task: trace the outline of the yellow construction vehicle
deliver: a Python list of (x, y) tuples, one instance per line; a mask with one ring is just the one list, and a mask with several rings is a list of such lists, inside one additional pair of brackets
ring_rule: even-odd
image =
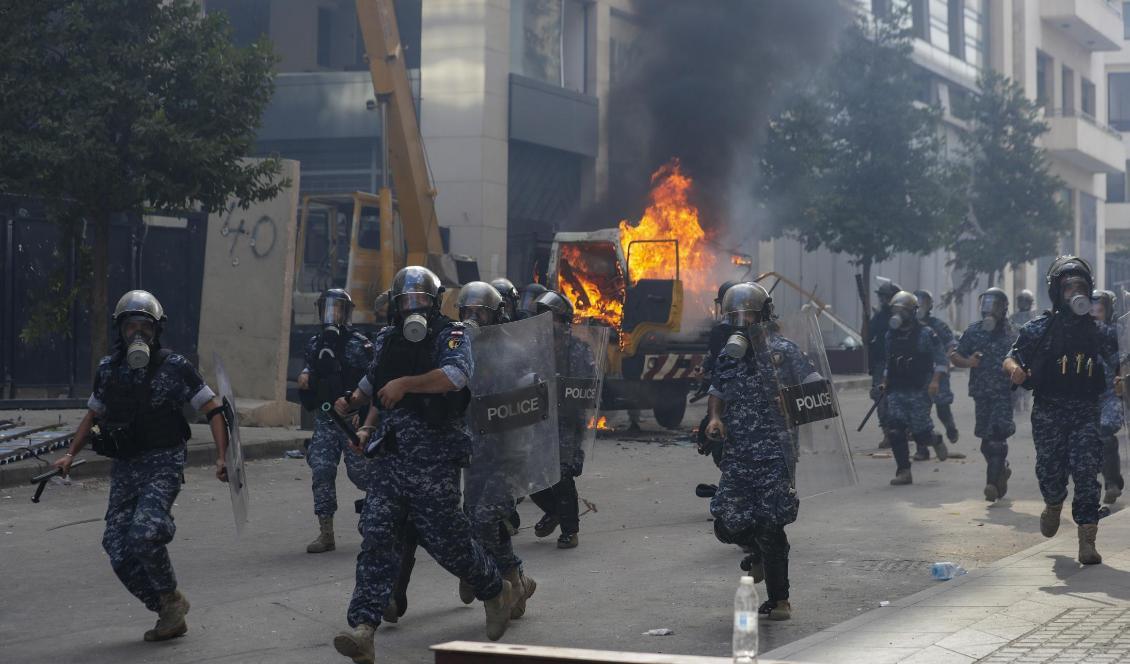
[[(307, 195), (303, 197), (296, 256), (294, 309), (296, 325), (313, 322), (314, 302), (322, 290), (342, 283), (355, 302), (354, 322), (359, 325), (374, 324), (373, 303), (377, 296), (390, 288), (395, 272), (407, 265), (423, 265), (435, 272), (447, 288), (444, 309), (450, 316), (460, 284), (479, 279), (476, 260), (446, 253), (435, 209), (435, 190), (430, 180), (392, 0), (357, 0), (356, 8), (381, 122), (382, 162), (382, 185), (377, 193), (356, 192), (344, 195)], [(307, 242), (325, 242), (324, 257), (314, 265), (305, 265)], [(391, 191), (390, 175), (396, 187), (396, 198)]]

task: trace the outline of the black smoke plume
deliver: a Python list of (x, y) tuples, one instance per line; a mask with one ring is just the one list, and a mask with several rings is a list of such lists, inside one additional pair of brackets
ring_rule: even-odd
[(586, 230), (611, 226), (621, 219), (636, 220), (644, 208), (651, 173), (672, 158), (680, 159), (685, 171), (695, 180), (694, 197), (708, 235), (727, 227), (732, 209), (749, 209), (748, 205), (732, 199), (752, 194), (757, 152), (767, 121), (793, 86), (809, 80), (813, 69), (828, 57), (840, 32), (850, 17), (839, 0), (635, 0), (633, 5), (639, 37), (632, 42), (633, 62), (615, 73), (609, 100), (610, 184), (607, 194), (579, 220)]

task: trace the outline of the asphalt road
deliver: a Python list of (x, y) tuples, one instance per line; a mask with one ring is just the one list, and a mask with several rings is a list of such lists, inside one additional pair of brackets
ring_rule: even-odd
[[(235, 538), (227, 493), (206, 468), (191, 468), (175, 510), (178, 531), (171, 548), (181, 587), (192, 603), (187, 637), (163, 644), (145, 644), (139, 637), (155, 620), (116, 580), (99, 545), (108, 486), (104, 480), (88, 480), (81, 486), (49, 486), (42, 504), (31, 504), (31, 488), (0, 489), (0, 660), (7, 662), (273, 662), (340, 662), (329, 641), (341, 626), (353, 584), (353, 564), (360, 540), (352, 512), (339, 512), (336, 553), (307, 555), (304, 546), (315, 534), (307, 467), (303, 461), (280, 459), (251, 462), (252, 523), (240, 541)], [(732, 606), (742, 552), (714, 540), (706, 501), (693, 496), (694, 484), (718, 478), (712, 463), (692, 451), (685, 432), (665, 432), (646, 418), (644, 435), (604, 437), (578, 486), (599, 511), (583, 515), (579, 549), (559, 552), (552, 538), (538, 541), (528, 528), (539, 516), (529, 501), (521, 506), (525, 529), (517, 538), (517, 549), (540, 586), (525, 616), (504, 636), (506, 642), (728, 656)], [(970, 454), (965, 461), (915, 463), (913, 487), (890, 487), (895, 462), (885, 455), (872, 457), (878, 436), (874, 423), (861, 435), (853, 427), (869, 405), (865, 391), (844, 392), (840, 398), (850, 420), (860, 485), (803, 501), (799, 520), (787, 529), (792, 543), (793, 621), (762, 625), (763, 652), (930, 586), (929, 563), (949, 559), (972, 570), (1040, 541), (1037, 518), (1042, 505), (1034, 479), (1034, 455), (1027, 416), (1022, 417), (1010, 451), (1014, 470), (1009, 499), (991, 506), (983, 501), (984, 465), (972, 436), (972, 403), (964, 396), (965, 378), (956, 376), (956, 415), (964, 436), (955, 448)], [(377, 635), (379, 662), (431, 662), (428, 645), (457, 639), (484, 640), (482, 604), (463, 606), (456, 597), (456, 581), (424, 555), (416, 567), (408, 613), (397, 626), (382, 626)], [(346, 506), (358, 493), (339, 473), (339, 502)], [(661, 626), (675, 630), (671, 636), (646, 636), (641, 633)], [(702, 415), (701, 403), (688, 411), (687, 425)], [(623, 413), (611, 417), (613, 424), (626, 425)]]

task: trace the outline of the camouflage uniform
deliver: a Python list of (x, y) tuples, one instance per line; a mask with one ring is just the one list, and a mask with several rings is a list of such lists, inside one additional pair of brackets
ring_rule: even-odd
[[(1014, 411), (1019, 412), (1031, 410), (1031, 394), (1028, 390), (1017, 389), (1011, 392), (1011, 400)], [(1029, 322), (1038, 314), (1033, 310), (1027, 311), (1017, 311), (1010, 315), (1010, 321), (1015, 330), (1019, 331), (1019, 329)]]
[[(1100, 399), (1100, 418), (1099, 427), (1103, 445), (1103, 461), (1102, 470), (1105, 488), (1117, 487), (1120, 491), (1124, 486), (1117, 434), (1124, 425), (1123, 405), (1121, 399), (1114, 391), (1114, 379), (1120, 367), (1105, 362), (1106, 389)], [(1103, 324), (1110, 336), (1117, 336), (1117, 329), (1114, 324)]]
[[(899, 470), (910, 468), (908, 441), (911, 438), (922, 447), (937, 444), (930, 412), (932, 403), (927, 387), (934, 373), (948, 373), (948, 362), (940, 338), (928, 327), (917, 322), (908, 328), (887, 332), (885, 345), (887, 354), (884, 378), (887, 382), (887, 403), (891, 448)], [(892, 354), (903, 344), (908, 344), (913, 353), (922, 358), (923, 363), (928, 358), (931, 366), (924, 365), (917, 367), (921, 373), (905, 384), (900, 384), (892, 374)]]
[[(313, 434), (307, 445), (306, 460), (312, 472), (312, 486), (315, 514), (320, 517), (332, 517), (337, 510), (336, 480), (338, 466), (344, 454), (347, 476), (357, 488), (366, 491), (370, 478), (370, 467), (366, 458), (348, 450), (349, 439), (335, 424), (329, 414), (318, 410), (315, 414), (315, 425)], [(373, 359), (373, 344), (360, 333), (350, 332), (344, 341), (341, 355), (343, 374), (363, 375)], [(320, 345), (321, 335), (313, 335), (307, 343), (305, 349), (306, 372), (312, 371)], [(343, 391), (351, 391), (356, 385), (343, 383)], [(342, 395), (329, 395), (333, 398)]]
[[(957, 431), (951, 407), (954, 397), (950, 383), (950, 376), (948, 371), (940, 379), (938, 393), (932, 399), (938, 418), (942, 423), (951, 441), (956, 441)], [(929, 315), (922, 322), (935, 332), (947, 354), (957, 346), (953, 332), (946, 323), (934, 316)]]
[(711, 395), (725, 402), (722, 419), (727, 435), (721, 464), (722, 474), (718, 489), (711, 501), (711, 513), (715, 519), (715, 534), (722, 543), (733, 543), (755, 551), (764, 566), (769, 602), (789, 599), (788, 558), (790, 547), (783, 527), (796, 520), (800, 503), (792, 483), (791, 466), (795, 462), (792, 438), (779, 404), (777, 371), (787, 371), (804, 377), (814, 371), (795, 344), (781, 336), (773, 335), (762, 345), (755, 341), (745, 358), (738, 360), (723, 353), (718, 355), (712, 377)]
[[(166, 546), (173, 538), (176, 530), (171, 510), (180, 489), (183, 468), (186, 460), (185, 435), (179, 431), (173, 437), (183, 439), (179, 445), (147, 450), (128, 458), (115, 458), (112, 463), (109, 502), (105, 518), (106, 524), (102, 543), (115, 573), (128, 590), (153, 612), (159, 611), (159, 596), (176, 590), (177, 582)], [(149, 377), (149, 405), (154, 408), (182, 408), (186, 403), (199, 410), (215, 396), (193, 365), (181, 355), (170, 353)], [(108, 409), (107, 392), (111, 385), (140, 386), (147, 378), (150, 369), (130, 370), (123, 360), (115, 356), (102, 358), (96, 373), (93, 390), (87, 406), (101, 420), (115, 417)]]
[(983, 321), (977, 321), (970, 325), (962, 336), (957, 348), (958, 353), (966, 357), (971, 357), (978, 352), (982, 354), (979, 366), (970, 369), (969, 386), (969, 396), (974, 399), (976, 420), (974, 435), (981, 440), (981, 451), (987, 462), (987, 483), (1000, 487), (1001, 475), (1008, 466), (1007, 461), (1008, 448), (1007, 439), (1015, 433), (1011, 395), (1011, 381), (1002, 369), (1002, 365), (1017, 336), (1017, 331), (1008, 321), (1003, 322), (998, 329), (991, 331), (985, 329)]
[[(1117, 343), (1112, 331), (1099, 325), (1089, 317), (1079, 317), (1069, 313), (1038, 316), (1022, 328), (1009, 356), (1033, 372), (1029, 384), (1035, 394), (1031, 420), (1036, 451), (1036, 474), (1044, 501), (1051, 506), (1065, 502), (1069, 474), (1076, 487), (1072, 504), (1072, 517), (1078, 525), (1096, 524), (1098, 520), (1100, 486), (1097, 477), (1102, 465), (1102, 444), (1099, 428), (1101, 386), (1094, 394), (1065, 392), (1057, 388), (1085, 375), (1088, 370), (1085, 363), (1081, 371), (1076, 371), (1075, 362), (1058, 363), (1055, 355), (1076, 355), (1065, 351), (1069, 344), (1092, 343), (1088, 352), (1098, 356), (1098, 366), (1116, 366)], [(1044, 332), (1052, 322), (1057, 327), (1044, 337)], [(1044, 341), (1037, 350), (1036, 344), (1043, 336)], [(1094, 342), (1087, 339), (1093, 334)]]
[[(883, 306), (876, 310), (869, 323), (869, 333), (871, 337), (868, 343), (868, 350), (869, 372), (871, 380), (870, 398), (874, 401), (879, 400), (882, 393), (880, 387), (883, 381), (887, 351), (886, 346), (886, 337), (891, 316), (891, 310), (889, 306)], [(886, 433), (889, 427), (888, 415), (889, 409), (888, 399), (880, 402), (876, 412), (881, 430)]]
[[(378, 625), (398, 577), (405, 529), (413, 525), (421, 544), (440, 565), (473, 587), (477, 598), (485, 600), (497, 596), (502, 588), (502, 579), (493, 560), (472, 534), (471, 522), (460, 508), (460, 468), (466, 464), (471, 451), (470, 436), (462, 416), (438, 420), (401, 403), (383, 412), (375, 435), (385, 447), (372, 462), (372, 479), (358, 526), (363, 539), (356, 566), (356, 585), (347, 615), (350, 626)], [(431, 344), (430, 365), (441, 369), (458, 389), (466, 386), (474, 367), (469, 340), (465, 340), (463, 324), (449, 323), (419, 344)], [(372, 397), (383, 349), (400, 330), (387, 326), (375, 337), (374, 361), (358, 388)]]
[[(558, 517), (562, 534), (571, 535), (579, 532), (579, 499), (575, 481), (582, 473), (585, 460), (584, 440), (588, 424), (583, 414), (559, 412), (558, 420), (561, 460), (561, 480), (554, 486), (530, 495), (533, 502), (547, 514)], [(587, 344), (566, 332), (563, 336), (555, 333), (555, 342), (560, 339), (562, 343), (554, 343), (559, 349), (557, 360), (558, 376), (594, 376), (596, 363), (592, 350)]]

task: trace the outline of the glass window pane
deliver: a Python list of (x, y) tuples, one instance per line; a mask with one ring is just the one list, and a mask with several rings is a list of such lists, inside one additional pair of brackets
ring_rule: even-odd
[(1121, 131), (1130, 131), (1130, 73), (1113, 73), (1108, 75), (1108, 121), (1111, 126)]
[(511, 71), (549, 84), (562, 85), (562, 0), (514, 0), (511, 4)]

